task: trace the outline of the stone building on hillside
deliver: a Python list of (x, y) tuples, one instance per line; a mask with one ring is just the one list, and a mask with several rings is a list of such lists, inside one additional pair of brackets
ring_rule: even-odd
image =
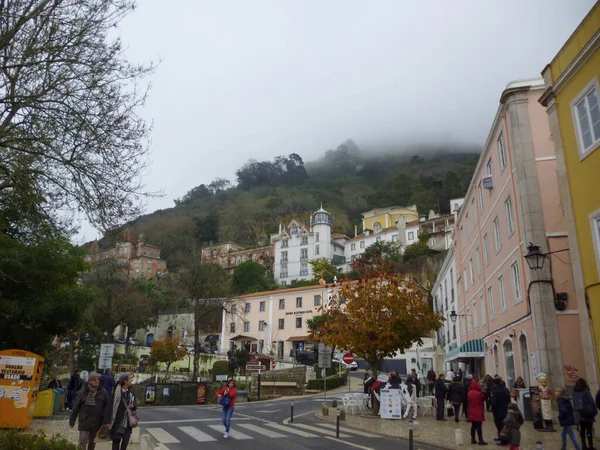
[(250, 249), (244, 249), (239, 245), (232, 243), (227, 243), (208, 247), (202, 249), (201, 256), (202, 263), (211, 263), (221, 265), (228, 273), (232, 274), (236, 266), (247, 261), (252, 261), (257, 262), (266, 267), (268, 273), (273, 274), (274, 248), (272, 245)]

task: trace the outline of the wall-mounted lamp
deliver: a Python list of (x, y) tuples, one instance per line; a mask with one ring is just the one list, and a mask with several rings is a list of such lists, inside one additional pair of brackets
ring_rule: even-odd
[(457, 314), (456, 311), (452, 310), (450, 316), (449, 316), (452, 322), (455, 323), (456, 323), (458, 317), (469, 317), (472, 315), (464, 314)]
[(496, 344), (500, 344), (500, 340), (497, 338), (495, 338), (494, 343)]
[(514, 339), (516, 335), (516, 331), (514, 328), (511, 333), (509, 335), (510, 338), (513, 339)]
[[(540, 252), (540, 247), (530, 242), (527, 248), (527, 252), (525, 258), (530, 269), (534, 271), (541, 270), (543, 267), (547, 256), (556, 253), (567, 251), (570, 249), (564, 249), (552, 252), (544, 253)], [(528, 290), (528, 297), (532, 285), (539, 283), (547, 283), (551, 285), (552, 289), (555, 308), (560, 311), (566, 309), (566, 304), (568, 300), (568, 293), (564, 292), (556, 293), (552, 278), (549, 280), (533, 280), (529, 283)]]

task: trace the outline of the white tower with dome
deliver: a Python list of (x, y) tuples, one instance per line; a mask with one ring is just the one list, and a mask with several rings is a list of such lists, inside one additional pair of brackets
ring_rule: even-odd
[(313, 213), (313, 217), (311, 220), (311, 226), (314, 239), (313, 240), (313, 254), (315, 259), (324, 258), (331, 260), (333, 256), (333, 249), (331, 243), (331, 230), (333, 223), (328, 212), (324, 210), (322, 204), (321, 205), (320, 209)]

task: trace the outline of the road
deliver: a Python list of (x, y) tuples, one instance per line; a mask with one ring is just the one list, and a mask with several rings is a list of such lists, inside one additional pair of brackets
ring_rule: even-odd
[[(170, 450), (190, 450), (200, 448), (209, 450), (229, 448), (239, 450), (261, 449), (270, 450), (304, 450), (319, 449), (338, 450), (355, 448), (369, 450), (397, 449), (408, 450), (408, 442), (370, 432), (345, 428), (343, 421), (339, 440), (335, 436), (335, 425), (329, 422), (323, 422), (312, 416), (324, 399), (321, 395), (314, 397), (299, 397), (294, 399), (294, 423), (287, 423), (291, 413), (291, 400), (280, 400), (265, 402), (242, 403), (236, 405), (229, 440), (223, 438), (224, 428), (220, 420), (221, 407), (215, 406), (152, 408), (141, 408), (139, 411), (141, 431), (150, 433)], [(327, 400), (337, 399), (341, 405), (341, 393), (334, 396), (327, 396)], [(428, 449), (424, 445), (419, 445), (418, 449)]]

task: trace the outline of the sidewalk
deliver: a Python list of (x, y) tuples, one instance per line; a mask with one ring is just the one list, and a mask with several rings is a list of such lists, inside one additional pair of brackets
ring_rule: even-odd
[[(471, 424), (463, 420), (456, 424), (451, 417), (447, 422), (437, 421), (429, 415), (425, 417), (419, 415), (415, 421), (415, 431), (414, 438), (415, 442), (437, 446), (444, 449), (463, 449), (468, 450), (481, 449), (482, 447), (470, 444), (470, 430)], [(363, 416), (346, 414), (345, 423), (341, 421), (341, 426), (369, 431), (399, 438), (408, 439), (408, 430), (409, 424), (408, 419), (398, 420), (383, 420), (376, 416)], [(561, 448), (560, 426), (557, 432), (539, 432), (534, 430), (531, 422), (527, 420), (521, 428), (521, 441), (520, 450), (536, 450), (536, 441), (542, 441), (544, 450)], [(493, 448), (500, 448), (493, 439), (497, 434), (491, 413), (486, 413), (486, 420), (483, 425), (483, 432), (484, 440)], [(322, 416), (320, 409), (314, 415), (319, 419), (335, 423), (337, 415)], [(458, 428), (462, 431), (464, 445), (459, 447), (455, 443), (455, 432)], [(572, 447), (572, 443), (567, 444)]]

